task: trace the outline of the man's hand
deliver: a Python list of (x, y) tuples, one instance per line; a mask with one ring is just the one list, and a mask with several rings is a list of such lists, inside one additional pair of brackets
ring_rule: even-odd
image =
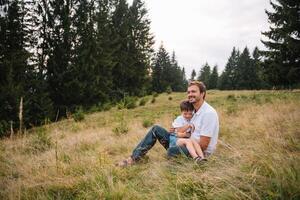
[(193, 133), (195, 129), (195, 128), (194, 124), (189, 124), (191, 129), (191, 133)]
[(204, 136), (200, 136), (200, 145), (202, 150), (205, 151), (207, 148), (211, 139), (210, 137)]

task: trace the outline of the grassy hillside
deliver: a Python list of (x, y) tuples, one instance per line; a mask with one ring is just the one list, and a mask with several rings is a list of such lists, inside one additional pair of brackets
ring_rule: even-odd
[(163, 94), (158, 96), (153, 104), (148, 96), (146, 105), (128, 110), (114, 108), (108, 111), (87, 115), (83, 121), (75, 123), (73, 119), (65, 120), (28, 131), (26, 135), (0, 141), (0, 199), (300, 199), (300, 91), (229, 91), (225, 92), (215, 91), (208, 91), (207, 101), (217, 109), (220, 119), (220, 137), (216, 153), (203, 166), (198, 166), (188, 159), (183, 157), (175, 160), (168, 160), (164, 149), (158, 144), (149, 153), (149, 160), (129, 168), (121, 169), (113, 165), (118, 161), (127, 156), (147, 131), (146, 127), (154, 123), (168, 128), (171, 122), (179, 112), (178, 106), (180, 101), (184, 99), (186, 95), (182, 93)]

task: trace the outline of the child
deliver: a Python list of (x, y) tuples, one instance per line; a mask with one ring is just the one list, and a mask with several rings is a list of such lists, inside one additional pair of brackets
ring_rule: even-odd
[(190, 123), (191, 118), (192, 120), (194, 108), (192, 104), (187, 101), (183, 101), (180, 105), (181, 113), (181, 115), (176, 118), (173, 122), (172, 125), (175, 130), (175, 134), (171, 134), (170, 137), (170, 147), (177, 145), (178, 146), (185, 146), (188, 150), (193, 159), (198, 163), (199, 163), (204, 160), (204, 156), (200, 146), (197, 141), (191, 138), (177, 138), (176, 136), (179, 131), (188, 133), (190, 135), (192, 131), (193, 133), (194, 127), (194, 125)]

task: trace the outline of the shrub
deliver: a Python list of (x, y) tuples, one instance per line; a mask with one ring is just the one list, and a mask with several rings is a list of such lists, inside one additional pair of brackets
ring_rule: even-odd
[(227, 113), (228, 115), (235, 114), (236, 113), (238, 109), (237, 105), (233, 104), (230, 104), (227, 108), (226, 114)]
[(118, 109), (122, 109), (126, 108), (128, 109), (132, 109), (136, 107), (137, 97), (133, 97), (127, 96), (118, 104)]
[(120, 123), (120, 124), (116, 126), (113, 130), (113, 131), (117, 136), (128, 133), (129, 129), (126, 123)]
[(84, 112), (83, 112), (82, 108), (78, 108), (80, 109), (77, 109), (75, 113), (74, 112), (73, 117), (75, 121), (76, 122), (83, 121), (85, 118)]
[(124, 134), (126, 134), (129, 130), (127, 122), (125, 119), (124, 112), (122, 111), (117, 113), (116, 112), (115, 121), (117, 122), (117, 126), (112, 129), (113, 132), (118, 136)]
[(240, 98), (242, 99), (246, 99), (249, 98), (245, 95), (240, 95)]
[(9, 129), (9, 123), (7, 121), (3, 120), (1, 120), (0, 123), (0, 137), (7, 136), (7, 133)]
[(142, 122), (143, 127), (147, 128), (153, 125), (154, 123), (152, 119), (147, 119), (143, 120), (143, 124)]
[(111, 109), (112, 105), (109, 103), (104, 103), (102, 106), (102, 110), (105, 111), (107, 111)]
[(136, 108), (136, 101), (134, 100), (129, 101), (126, 105), (127, 110), (128, 109), (132, 109)]
[(139, 106), (144, 106), (146, 104), (147, 100), (146, 98), (142, 98), (139, 103)]
[(36, 133), (30, 142), (29, 147), (29, 151), (34, 153), (43, 152), (49, 149), (53, 146), (52, 139), (49, 135), (47, 131), (44, 127), (43, 127), (36, 129)]
[(98, 103), (97, 105), (93, 105), (88, 111), (90, 113), (92, 113), (102, 111), (106, 111), (111, 109), (112, 105), (110, 102), (105, 102), (107, 103)]
[(235, 100), (237, 100), (234, 94), (230, 94), (227, 96), (227, 100), (237, 101)]
[(151, 103), (155, 103), (156, 99), (153, 97), (151, 101)]
[(257, 97), (258, 96), (254, 93), (252, 96), (252, 98), (254, 101)]
[(169, 85), (166, 89), (166, 93), (169, 94), (173, 93), (172, 92), (172, 89)]
[(158, 97), (158, 93), (156, 92), (152, 92), (152, 96), (155, 98), (156, 97)]
[(117, 107), (120, 111), (120, 109), (124, 109), (125, 107), (125, 103), (122, 101), (117, 104)]
[(252, 97), (252, 100), (254, 100), (256, 104), (260, 104), (258, 105), (262, 104), (261, 97), (261, 95), (257, 94), (254, 93)]
[(92, 113), (96, 112), (101, 111), (100, 107), (97, 105), (93, 105), (88, 111), (88, 113)]
[(265, 98), (265, 102), (268, 103), (272, 103), (272, 101), (271, 97), (268, 96)]

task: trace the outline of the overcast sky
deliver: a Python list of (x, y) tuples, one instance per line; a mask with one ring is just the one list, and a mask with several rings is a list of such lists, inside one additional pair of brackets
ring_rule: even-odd
[[(171, 53), (174, 49), (179, 65), (185, 67), (187, 77), (189, 77), (193, 68), (198, 73), (202, 65), (207, 61), (209, 65), (213, 66), (217, 64), (219, 68), (219, 72), (223, 70), (234, 45), (241, 50), (246, 46), (252, 51), (255, 46), (263, 49), (263, 45), (260, 41), (262, 38), (261, 31), (267, 31), (269, 26), (266, 15), (264, 11), (266, 9), (270, 10), (269, 0), (145, 0), (148, 11), (148, 16), (151, 21), (151, 28), (155, 38), (155, 49), (157, 50), (162, 40), (167, 51)], [(133, 0), (127, 0), (131, 3)]]

